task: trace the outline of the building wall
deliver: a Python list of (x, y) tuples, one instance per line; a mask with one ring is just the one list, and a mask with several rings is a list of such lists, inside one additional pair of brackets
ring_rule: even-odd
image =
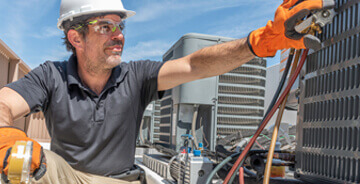
[[(31, 69), (0, 39), (0, 88), (4, 87), (7, 84), (15, 81), (25, 76)], [(13, 125), (25, 131), (29, 137), (41, 142), (50, 142), (50, 137), (46, 128), (44, 115), (40, 112), (41, 113), (35, 113), (27, 117), (23, 117), (15, 120)]]
[(0, 51), (0, 88), (1, 88), (5, 85), (7, 84), (8, 79), (8, 75), (9, 61), (7, 57), (3, 54)]

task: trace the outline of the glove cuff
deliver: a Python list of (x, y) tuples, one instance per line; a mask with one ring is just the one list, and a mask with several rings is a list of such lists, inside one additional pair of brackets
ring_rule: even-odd
[(247, 41), (246, 41), (249, 48), (253, 55), (257, 56), (253, 49), (251, 44), (250, 43), (250, 36), (253, 31), (251, 32), (250, 32), (247, 38)]
[(259, 57), (273, 57), (276, 53), (276, 49), (273, 48), (268, 44), (275, 41), (274, 36), (268, 34), (266, 34), (271, 32), (267, 26), (266, 26), (253, 31), (249, 34), (248, 39), (247, 41), (250, 49), (253, 53), (255, 55)]

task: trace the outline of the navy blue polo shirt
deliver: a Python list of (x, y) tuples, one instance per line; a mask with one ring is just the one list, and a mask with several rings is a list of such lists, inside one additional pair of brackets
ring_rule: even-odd
[(84, 172), (106, 176), (118, 174), (132, 167), (134, 160), (136, 141), (143, 113), (147, 105), (153, 100), (159, 99), (162, 93), (157, 91), (157, 79), (159, 70), (162, 65), (162, 62), (147, 61), (149, 60), (123, 63), (113, 69), (111, 76), (102, 92), (98, 95), (82, 84), (77, 72), (77, 60), (75, 56), (71, 56), (68, 62), (46, 62), (33, 70), (23, 78), (6, 86), (16, 91), (27, 101), (32, 113), (34, 112), (43, 111), (46, 119), (46, 123), (51, 139), (51, 150), (61, 156), (74, 168)]

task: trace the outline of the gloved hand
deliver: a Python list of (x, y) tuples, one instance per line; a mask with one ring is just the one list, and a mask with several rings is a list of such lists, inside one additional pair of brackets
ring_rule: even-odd
[(274, 21), (268, 21), (267, 25), (254, 31), (249, 34), (247, 42), (253, 54), (259, 57), (263, 57), (274, 56), (277, 50), (289, 48), (301, 49), (308, 48), (317, 50), (321, 48), (321, 41), (316, 37), (312, 35), (308, 35), (297, 33), (295, 30), (296, 23), (301, 20), (306, 16), (310, 14), (310, 11), (315, 10), (334, 8), (335, 4), (334, 0), (284, 0), (282, 4), (278, 8), (276, 11)]
[(7, 177), (9, 166), (8, 162), (9, 162), (11, 150), (12, 146), (14, 145), (16, 141), (33, 141), (32, 160), (31, 167), (30, 171), (36, 180), (40, 179), (45, 173), (46, 171), (46, 162), (41, 145), (37, 142), (27, 137), (27, 135), (21, 130), (16, 128), (10, 127), (0, 127), (0, 171), (2, 171), (2, 174), (3, 180), (7, 181)]

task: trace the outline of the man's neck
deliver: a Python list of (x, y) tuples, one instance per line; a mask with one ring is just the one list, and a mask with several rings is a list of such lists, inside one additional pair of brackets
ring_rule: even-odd
[(88, 69), (84, 66), (83, 65), (78, 63), (78, 73), (82, 83), (97, 94), (98, 96), (102, 92), (109, 79), (111, 75), (112, 70), (93, 71), (92, 71)]

